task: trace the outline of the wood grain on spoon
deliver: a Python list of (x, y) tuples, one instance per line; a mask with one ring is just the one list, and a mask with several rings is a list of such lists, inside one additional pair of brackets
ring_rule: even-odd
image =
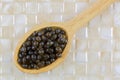
[[(76, 31), (79, 30), (80, 26), (81, 27), (88, 22), (93, 18), (104, 10), (112, 4), (115, 0), (100, 0), (96, 2), (88, 9), (71, 20), (67, 22), (63, 23), (45, 23), (41, 25), (35, 27), (26, 33), (24, 36), (19, 42), (16, 48), (14, 57), (14, 61), (17, 67), (22, 71), (28, 73), (39, 73), (48, 71), (54, 68), (62, 62), (63, 62), (69, 51), (72, 39), (73, 36)], [(17, 61), (18, 57), (18, 53), (21, 46), (31, 34), (35, 31), (42, 29), (46, 27), (47, 27), (51, 26), (49, 27), (54, 26), (59, 27), (66, 31), (68, 38), (68, 42), (62, 54), (62, 57), (57, 59), (56, 61), (49, 65), (45, 67), (38, 69), (39, 70), (34, 69), (30, 70), (31, 69), (25, 69), (20, 66)]]

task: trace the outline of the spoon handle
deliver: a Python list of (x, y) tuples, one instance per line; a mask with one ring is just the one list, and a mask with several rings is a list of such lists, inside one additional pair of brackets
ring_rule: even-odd
[(79, 29), (79, 28), (86, 24), (88, 22), (93, 18), (103, 11), (104, 10), (109, 6), (115, 1), (117, 0), (100, 0), (98, 1), (88, 9), (74, 18), (71, 20), (67, 22), (66, 21), (66, 25), (70, 28), (68, 29), (72, 29), (72, 31), (80, 30)]

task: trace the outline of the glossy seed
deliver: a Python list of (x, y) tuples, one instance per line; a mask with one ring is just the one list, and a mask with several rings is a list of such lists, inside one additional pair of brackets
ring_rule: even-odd
[(50, 55), (46, 54), (44, 56), (43, 54), (43, 59), (46, 60), (50, 57), (48, 56)]
[(34, 64), (30, 64), (31, 68), (34, 68)]
[(44, 50), (40, 50), (39, 49), (38, 54), (43, 55), (44, 54)]
[(49, 53), (53, 53), (54, 51), (54, 50), (50, 48), (45, 50), (47, 51), (45, 52)]
[(36, 41), (34, 41), (33, 44), (34, 46), (38, 46), (38, 42)]
[(51, 63), (55, 61), (55, 59), (53, 58), (49, 60), (51, 61)]
[(22, 63), (26, 63), (26, 58), (25, 57), (22, 59)]
[(35, 50), (36, 48), (36, 46), (32, 46), (32, 50)]
[(59, 47), (57, 47), (55, 48), (56, 52), (57, 52), (61, 53), (62, 51), (63, 50)]
[(62, 56), (62, 54), (58, 53), (56, 55), (57, 59), (58, 58)]
[(22, 58), (22, 54), (20, 52), (18, 55), (19, 58)]
[(39, 60), (42, 58), (39, 54), (37, 57), (38, 61)]
[(65, 47), (65, 45), (64, 45), (59, 46), (62, 48), (62, 51)]
[(29, 42), (28, 40), (26, 43), (26, 46), (30, 46), (31, 44), (30, 40)]
[(28, 66), (25, 64), (22, 65), (23, 68), (27, 68)]
[(51, 37), (53, 35), (49, 32), (48, 31), (45, 35), (47, 36), (45, 37)]
[(30, 55), (27, 55), (26, 58), (28, 60), (30, 60)]
[(47, 61), (45, 62), (47, 66), (48, 65), (50, 64), (50, 61)]
[(36, 36), (36, 41), (40, 42), (41, 40), (42, 39), (38, 36), (37, 38)]
[(50, 54), (51, 59), (52, 58), (55, 58), (55, 54), (51, 53), (53, 54)]
[(21, 54), (22, 56), (26, 56), (28, 54), (26, 52), (22, 52)]
[(51, 27), (48, 27), (44, 30), (49, 31), (53, 30), (52, 29)]
[(32, 48), (28, 46), (26, 49), (28, 50), (26, 51), (28, 51)]
[(60, 33), (61, 30), (60, 29), (56, 29), (56, 33)]
[(45, 66), (45, 62), (43, 61), (42, 61), (37, 64), (40, 68)]
[(43, 35), (42, 36), (42, 40), (45, 41), (48, 39)]
[(26, 48), (24, 47), (23, 47), (19, 50), (22, 52), (26, 52)]
[(21, 59), (17, 59), (18, 63), (20, 63), (21, 65), (22, 61)]
[(58, 42), (55, 42), (54, 45), (54, 47), (58, 47), (59, 46)]
[(40, 46), (44, 46), (44, 42), (40, 42), (39, 44)]
[(31, 55), (31, 58), (34, 62), (36, 59), (36, 55), (32, 54), (34, 55)]
[(53, 40), (55, 40), (57, 37), (57, 35), (55, 34), (50, 38)]
[(28, 55), (32, 55), (33, 53), (33, 51), (29, 51), (28, 54)]

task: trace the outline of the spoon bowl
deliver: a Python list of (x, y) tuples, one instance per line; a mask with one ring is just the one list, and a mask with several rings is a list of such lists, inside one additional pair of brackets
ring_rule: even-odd
[[(74, 33), (81, 27), (91, 20), (94, 17), (109, 6), (111, 4), (116, 0), (100, 0), (95, 3), (88, 9), (71, 20), (67, 22), (63, 23), (47, 23), (40, 25), (37, 26), (32, 29), (26, 33), (23, 37), (19, 42), (16, 48), (14, 56), (14, 61), (17, 67), (22, 71), (28, 73), (32, 73), (32, 74), (44, 72), (48, 71), (54, 68), (60, 64), (60, 63), (64, 61), (69, 51), (71, 44)], [(20, 66), (17, 61), (18, 57), (19, 50), (21, 46), (31, 34), (35, 31), (40, 30), (44, 28), (46, 28), (47, 27), (57, 27), (62, 29), (66, 32), (68, 39), (68, 41), (64, 50), (62, 53), (62, 57), (59, 58), (52, 63), (47, 66), (44, 67), (37, 70), (38, 69), (25, 69)]]
[[(72, 35), (72, 33), (69, 33), (69, 29), (66, 29), (68, 28), (63, 25), (64, 24), (58, 23), (49, 23), (47, 24), (43, 24), (39, 26), (36, 26), (36, 27), (32, 29), (24, 35), (24, 36), (19, 42), (16, 48), (14, 57), (14, 61), (17, 67), (22, 71), (28, 73), (39, 73), (48, 71), (54, 68), (59, 64), (64, 61), (65, 57), (66, 57), (68, 52), (69, 52), (70, 45), (72, 38), (71, 40), (72, 36), (68, 36), (68, 35)], [(63, 52), (62, 53), (62, 57), (59, 58), (49, 65), (39, 69), (40, 70), (34, 69), (35, 70), (31, 69), (32, 70), (28, 69), (25, 69), (20, 66), (17, 61), (18, 57), (19, 50), (21, 46), (31, 34), (35, 31), (40, 30), (44, 28), (46, 28), (46, 25), (48, 27), (49, 25), (49, 27), (53, 26), (54, 27), (63, 29), (66, 33), (67, 31), (67, 36), (69, 41), (68, 41), (66, 46)]]

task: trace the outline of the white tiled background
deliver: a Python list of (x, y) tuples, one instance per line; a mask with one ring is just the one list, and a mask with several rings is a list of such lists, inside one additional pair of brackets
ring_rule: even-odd
[(98, 0), (0, 0), (0, 80), (120, 80), (120, 1), (118, 1), (112, 5), (111, 5), (109, 9), (108, 9), (100, 15), (99, 15), (92, 20), (85, 26), (78, 31), (75, 35), (73, 39), (72, 48), (71, 46), (70, 52), (68, 56), (64, 62), (56, 68), (48, 72), (40, 74), (33, 75), (31, 74), (27, 74), (20, 71), (16, 68), (13, 62), (14, 48), (15, 50), (16, 45), (19, 40), (24, 34), (26, 32), (37, 24), (40, 24), (44, 22), (63, 22), (69, 20), (80, 12), (87, 8), (93, 3)]

